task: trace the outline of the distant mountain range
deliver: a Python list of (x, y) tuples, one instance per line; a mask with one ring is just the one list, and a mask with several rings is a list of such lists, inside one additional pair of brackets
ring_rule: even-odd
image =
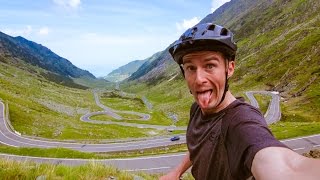
[(147, 61), (148, 60), (135, 60), (115, 70), (114, 70), (106, 76), (103, 78), (105, 79), (112, 82), (118, 82), (123, 80), (129, 77), (135, 72), (136, 72), (141, 65)]
[(136, 79), (144, 75), (148, 72), (155, 66), (158, 66), (152, 63), (155, 63), (153, 62), (159, 63), (156, 61), (164, 52), (165, 51), (161, 51), (156, 53), (150, 57), (143, 60), (136, 60), (129, 63), (123, 66), (122, 66), (115, 70), (110, 73), (106, 76), (103, 78), (109, 81), (116, 82), (122, 81), (127, 79), (130, 80)]
[[(1, 32), (0, 33), (0, 60), (3, 62), (8, 63), (17, 67), (26, 69), (30, 71), (39, 72), (40, 75), (49, 80), (62, 84), (69, 85), (73, 84), (73, 80), (70, 78), (82, 78), (80, 77), (95, 79), (95, 76), (89, 72), (81, 69), (72, 64), (71, 62), (64, 58), (56, 54), (46, 47), (36, 43), (28, 40), (20, 36), (16, 37), (12, 37)], [(36, 68), (38, 68), (45, 70), (43, 71)], [(28, 65), (24, 64), (30, 64)]]

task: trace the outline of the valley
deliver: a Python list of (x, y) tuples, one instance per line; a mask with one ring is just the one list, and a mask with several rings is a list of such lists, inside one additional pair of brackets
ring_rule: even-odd
[[(122, 84), (118, 87), (113, 83), (107, 83), (103, 89), (87, 89), (87, 90), (71, 88), (44, 80), (40, 77), (35, 76), (31, 73), (5, 64), (1, 64), (1, 80), (3, 87), (0, 91), (3, 95), (1, 98), (5, 105), (9, 109), (8, 114), (11, 123), (15, 130), (24, 137), (38, 140), (31, 149), (15, 147), (0, 149), (4, 153), (29, 151), (22, 154), (29, 156), (48, 156), (55, 159), (46, 162), (67, 164), (72, 163), (67, 159), (65, 161), (60, 158), (74, 158), (83, 163), (91, 162), (85, 158), (103, 159), (110, 158), (144, 156), (180, 152), (180, 155), (175, 155), (174, 161), (178, 161), (186, 150), (186, 146), (175, 147), (168, 139), (174, 134), (184, 134), (184, 130), (188, 120), (188, 110), (193, 98), (189, 93), (183, 79), (176, 79), (165, 81), (157, 85), (151, 86), (142, 83), (137, 85), (127, 84)], [(282, 103), (282, 121), (269, 126), (277, 138), (282, 139), (318, 134), (320, 127), (317, 122), (285, 122), (286, 111)], [(175, 164), (162, 164), (159, 158), (156, 165), (144, 164), (147, 166), (136, 167), (118, 166), (118, 168), (143, 170), (147, 172), (164, 172)], [(271, 99), (266, 95), (260, 94), (255, 96), (265, 113)], [(317, 148), (317, 144), (311, 144), (297, 143), (304, 146), (291, 145), (299, 152), (305, 152), (313, 148)], [(178, 130), (169, 133), (166, 129), (174, 123)], [(41, 155), (31, 153), (42, 147), (51, 148), (42, 151)], [(84, 122), (80, 120), (87, 115), (88, 118), (99, 123)], [(72, 151), (61, 149), (64, 143), (68, 147), (75, 145)], [(144, 97), (153, 107), (149, 109), (142, 99)], [(38, 159), (18, 156), (7, 156), (14, 158), (25, 159)], [(118, 164), (119, 162), (107, 159), (106, 164)], [(77, 151), (93, 151), (93, 153), (83, 154)], [(136, 158), (135, 165), (145, 163), (139, 163), (140, 158)], [(178, 143), (185, 143), (184, 135)], [(174, 122), (170, 117), (173, 113), (176, 117)], [(129, 111), (140, 112), (137, 114), (125, 113)], [(48, 145), (42, 145), (41, 141), (47, 141)], [(147, 150), (158, 147), (163, 150)], [(170, 155), (164, 156), (170, 159), (174, 157)], [(60, 157), (56, 157), (57, 152), (61, 153)], [(109, 152), (101, 155), (101, 151)], [(73, 127), (71, 131), (66, 126)], [(246, 97), (244, 91), (241, 96)], [(53, 141), (63, 142), (57, 144)], [(317, 142), (314, 138), (311, 142)], [(119, 90), (124, 89), (127, 93)], [(19, 122), (26, 119), (29, 121)], [(116, 148), (121, 146), (122, 150)], [(154, 162), (153, 158), (149, 159)], [(97, 114), (94, 112), (102, 112)], [(139, 120), (142, 116), (143, 120)], [(126, 151), (121, 153), (118, 151)], [(40, 159), (36, 161), (44, 161)]]
[[(7, 145), (18, 147), (28, 146), (42, 148), (59, 147), (63, 147), (86, 152), (105, 152), (120, 151), (141, 150), (159, 147), (167, 147), (176, 143), (169, 141), (169, 138), (156, 138), (137, 140), (132, 141), (133, 139), (123, 142), (100, 144), (81, 144), (66, 142), (57, 142), (41, 140), (35, 140), (21, 136), (20, 134), (9, 129), (5, 120), (5, 118), (3, 118), (1, 122), (0, 131), (1, 132), (0, 141)], [(153, 157), (125, 159), (95, 160), (93, 161), (115, 166), (121, 169), (132, 171), (142, 171), (156, 173), (165, 172), (175, 166), (176, 161), (180, 161), (184, 154), (178, 154)], [(279, 114), (279, 96), (273, 92), (269, 93), (265, 92), (248, 92), (247, 95), (254, 106), (258, 107), (259, 105), (252, 94), (263, 94), (272, 97), (267, 111), (265, 115), (268, 123), (274, 123), (280, 119)], [(301, 153), (306, 152), (314, 148), (320, 147), (320, 135), (316, 135), (314, 136), (285, 140), (281, 141), (294, 150)], [(8, 156), (4, 155), (6, 158), (30, 160), (37, 162), (42, 161), (49, 162), (52, 164), (56, 164), (57, 162), (68, 165), (77, 165), (91, 162), (92, 160), (56, 158), (37, 158), (22, 156)], [(2, 103), (1, 109), (3, 113), (0, 116), (5, 117), (4, 104)], [(178, 142), (179, 143), (185, 143), (185, 137)], [(127, 164), (129, 161), (133, 161), (132, 165)], [(95, 99), (98, 105), (99, 100)], [(158, 159), (155, 164), (154, 159)], [(127, 162), (125, 164), (121, 163), (123, 161)], [(103, 106), (105, 109), (109, 107)], [(125, 123), (121, 125), (127, 126)], [(152, 128), (158, 128), (157, 126)], [(6, 127), (6, 129), (2, 128)]]
[[(66, 178), (75, 179), (79, 177), (71, 172), (80, 173), (82, 179), (96, 179), (107, 178), (132, 179), (136, 178), (155, 179), (162, 173), (171, 169), (180, 161), (187, 150), (185, 134), (189, 119), (189, 112), (193, 99), (178, 66), (168, 52), (169, 44), (167, 48), (141, 60), (135, 60), (113, 71), (109, 75), (98, 78), (89, 72), (78, 68), (66, 59), (56, 54), (46, 47), (19, 36), (13, 37), (0, 32), (0, 152), (2, 171), (0, 171), (0, 178), (9, 179), (18, 179), (24, 177), (35, 179), (43, 174), (53, 179)], [(320, 42), (320, 1), (304, 0), (253, 0), (249, 2), (245, 0), (232, 0), (203, 18), (200, 22), (214, 22), (226, 26), (234, 32), (238, 48), (235, 73), (229, 82), (231, 92), (237, 97), (241, 97), (260, 109), (269, 125), (271, 131), (275, 137), (300, 154), (309, 152), (311, 154), (320, 148)], [(176, 141), (169, 140), (174, 136), (179, 136), (180, 140)], [(184, 179), (192, 179), (190, 172)], [(42, 164), (32, 164), (29, 160)], [(135, 171), (143, 171), (147, 174)]]

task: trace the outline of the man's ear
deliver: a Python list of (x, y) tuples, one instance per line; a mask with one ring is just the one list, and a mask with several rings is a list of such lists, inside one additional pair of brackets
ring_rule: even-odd
[(227, 68), (228, 74), (228, 78), (229, 78), (233, 75), (235, 68), (235, 61), (229, 61), (228, 64), (228, 70)]

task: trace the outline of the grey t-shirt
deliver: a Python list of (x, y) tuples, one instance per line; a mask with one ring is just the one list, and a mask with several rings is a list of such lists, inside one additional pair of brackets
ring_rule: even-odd
[(206, 116), (203, 115), (199, 106), (195, 103), (192, 105), (190, 113), (190, 120), (187, 131), (187, 143), (190, 154), (190, 159), (193, 164), (191, 172), (196, 179), (203, 180), (207, 179), (214, 180), (214, 179), (221, 180), (244, 180), (252, 176), (251, 171), (251, 167), (253, 159), (256, 153), (263, 148), (275, 146), (280, 147), (286, 147), (286, 146), (274, 138), (259, 110), (248, 104), (237, 100), (236, 100), (223, 110), (217, 113)]

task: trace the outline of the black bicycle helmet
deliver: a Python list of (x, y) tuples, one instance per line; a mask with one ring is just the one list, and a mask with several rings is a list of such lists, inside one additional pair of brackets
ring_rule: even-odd
[(204, 24), (199, 24), (189, 29), (184, 33), (181, 36), (170, 48), (169, 51), (174, 60), (179, 64), (182, 64), (182, 57), (187, 54), (192, 52), (199, 51), (207, 50), (216, 51), (220, 52), (224, 54), (228, 60), (234, 60), (237, 49), (237, 45), (233, 40), (233, 33), (229, 30), (221, 26), (211, 23), (202, 23)]

